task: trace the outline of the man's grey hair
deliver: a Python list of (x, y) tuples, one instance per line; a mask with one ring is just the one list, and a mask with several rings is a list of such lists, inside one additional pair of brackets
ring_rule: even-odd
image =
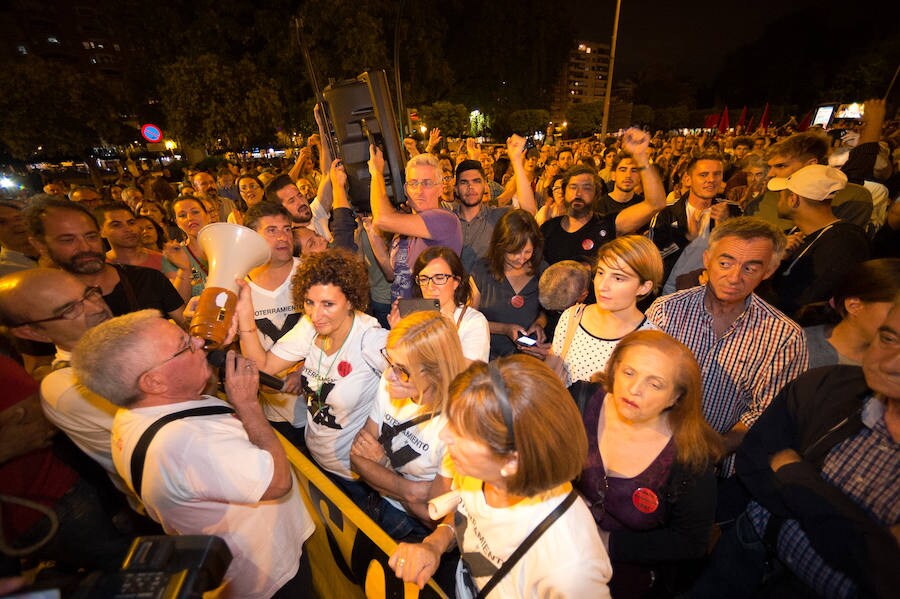
[(433, 168), (435, 173), (434, 180), (438, 183), (440, 183), (442, 170), (438, 159), (433, 155), (429, 153), (423, 153), (415, 156), (407, 162), (405, 171), (407, 180), (410, 178), (412, 168), (425, 166)]
[(769, 168), (767, 162), (760, 156), (756, 154), (748, 154), (743, 160), (742, 170), (747, 171), (752, 168), (761, 168), (763, 171), (763, 175), (767, 175)]
[(156, 360), (155, 352), (151, 351), (154, 340), (141, 333), (162, 318), (160, 311), (148, 309), (113, 318), (90, 329), (84, 334), (75, 347), (72, 354), (72, 366), (77, 380), (91, 391), (117, 406), (127, 408), (140, 398), (139, 380), (142, 374), (154, 367)]
[(787, 239), (783, 232), (768, 221), (755, 217), (742, 216), (728, 219), (711, 230), (709, 238), (709, 247), (711, 248), (722, 239), (728, 237), (736, 237), (745, 241), (755, 239), (767, 239), (772, 242), (774, 250), (773, 260), (780, 262), (786, 249)]

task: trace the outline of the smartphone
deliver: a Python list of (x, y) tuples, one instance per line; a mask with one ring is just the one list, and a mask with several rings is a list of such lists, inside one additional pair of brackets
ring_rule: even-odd
[(533, 338), (526, 335), (522, 335), (515, 340), (518, 344), (531, 347), (537, 345), (537, 340)]
[(398, 303), (399, 316), (404, 317), (414, 312), (421, 311), (440, 311), (440, 302), (436, 299), (414, 298), (401, 298)]

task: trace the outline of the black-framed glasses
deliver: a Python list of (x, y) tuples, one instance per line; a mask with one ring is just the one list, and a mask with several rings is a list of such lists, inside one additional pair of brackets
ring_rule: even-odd
[(183, 354), (189, 351), (193, 354), (196, 353), (198, 346), (195, 342), (195, 338), (189, 335), (187, 335), (186, 344), (169, 357), (144, 372), (141, 376), (177, 358)]
[(404, 367), (393, 362), (389, 356), (388, 356), (386, 348), (381, 348), (381, 354), (387, 363), (389, 369), (391, 369), (400, 382), (407, 383), (410, 379), (410, 372)]
[(84, 304), (88, 301), (95, 302), (103, 297), (102, 289), (98, 286), (88, 286), (80, 299), (67, 303), (53, 311), (57, 314), (51, 317), (20, 323), (14, 326), (25, 326), (61, 320), (73, 320), (84, 314)]
[(431, 276), (421, 275), (417, 275), (414, 279), (418, 285), (423, 287), (430, 283), (440, 286), (444, 285), (451, 279), (457, 278), (456, 275), (440, 273)]

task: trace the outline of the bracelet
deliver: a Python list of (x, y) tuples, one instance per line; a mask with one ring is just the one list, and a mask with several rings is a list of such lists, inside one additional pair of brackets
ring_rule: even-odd
[(450, 530), (452, 535), (455, 537), (455, 528), (452, 524), (445, 522), (441, 522), (435, 527), (435, 531), (442, 527), (446, 527)]
[(257, 332), (258, 329), (255, 327), (252, 328), (247, 330), (237, 330), (238, 334), (249, 333), (253, 333)]

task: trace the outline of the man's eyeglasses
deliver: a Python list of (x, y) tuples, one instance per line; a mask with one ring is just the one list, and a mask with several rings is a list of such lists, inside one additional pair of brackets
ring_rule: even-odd
[(406, 182), (406, 186), (410, 189), (414, 190), (421, 187), (427, 190), (432, 189), (440, 184), (436, 182), (431, 180), (425, 180), (421, 181), (415, 180), (411, 180)]
[(430, 283), (439, 286), (445, 285), (450, 279), (457, 278), (454, 274), (436, 274), (431, 276), (421, 275), (417, 275), (414, 279), (417, 284), (423, 287)]
[(387, 353), (386, 348), (381, 348), (381, 354), (394, 374), (400, 382), (407, 383), (410, 379), (410, 373), (406, 368), (393, 362)]
[(186, 339), (186, 344), (168, 358), (157, 364), (144, 372), (141, 376), (177, 358), (183, 354), (189, 351), (193, 354), (196, 353), (198, 345), (195, 341), (194, 337), (188, 335)]
[(56, 316), (20, 323), (14, 326), (25, 326), (61, 320), (73, 320), (84, 314), (84, 303), (88, 301), (95, 302), (99, 300), (103, 297), (102, 289), (98, 286), (88, 286), (85, 290), (81, 298), (63, 305), (55, 310)]

